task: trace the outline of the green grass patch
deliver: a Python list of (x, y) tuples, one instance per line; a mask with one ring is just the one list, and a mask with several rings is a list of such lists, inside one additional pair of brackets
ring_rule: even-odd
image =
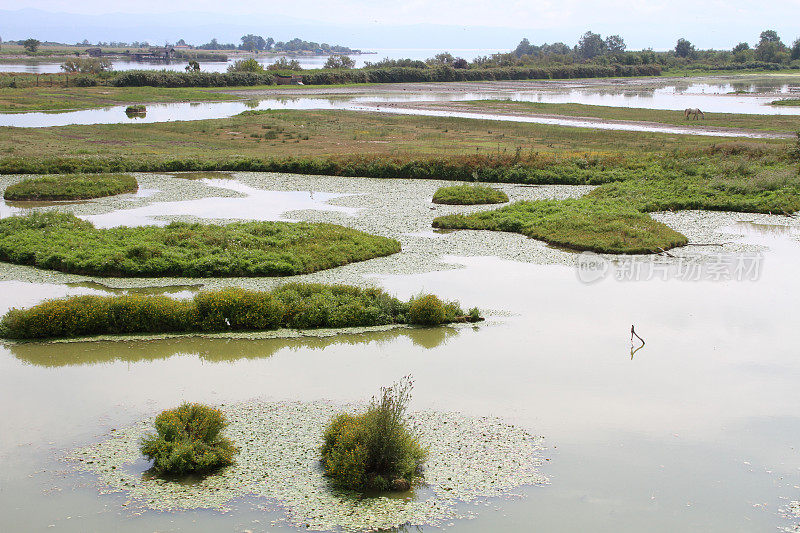
[(489, 187), (481, 186), (460, 185), (456, 186), (440, 187), (435, 193), (431, 202), (439, 204), (460, 205), (493, 204), (509, 202), (508, 196), (502, 191)]
[(707, 176), (688, 176), (684, 174), (668, 179), (662, 177), (642, 179), (606, 184), (589, 193), (586, 198), (615, 202), (643, 212), (690, 209), (778, 214), (791, 214), (800, 210), (800, 177), (796, 168), (786, 166), (736, 165), (736, 167)]
[[(49, 300), (27, 309), (10, 309), (0, 322), (0, 336), (12, 339), (68, 338), (95, 335), (143, 334), (272, 330), (283, 327), (297, 329), (358, 327), (396, 324), (440, 325), (444, 323), (480, 320), (479, 313), (472, 311), (466, 316), (457, 303), (441, 301), (437, 298), (426, 295), (419, 296), (410, 302), (403, 302), (378, 289), (363, 289), (350, 286), (294, 283), (281, 286), (271, 291), (250, 291), (234, 288), (199, 293), (191, 300), (177, 300), (165, 296), (134, 294), (111, 296), (81, 296)], [(414, 302), (422, 301), (439, 308), (422, 315), (413, 311)]]
[(800, 106), (800, 99), (794, 98), (789, 99), (783, 99), (772, 101), (770, 105), (777, 106)]
[(132, 176), (121, 174), (67, 174), (65, 175), (49, 175), (26, 179), (20, 182), (9, 186), (4, 192), (4, 199), (11, 201), (21, 201), (28, 200), (39, 201), (76, 200), (97, 198), (119, 194), (136, 192), (138, 188), (137, 180)]
[(589, 201), (581, 199), (558, 201), (520, 201), (499, 209), (467, 215), (457, 214), (435, 218), (432, 225), (437, 228), (505, 231), (518, 233), (558, 246), (576, 250), (583, 250), (607, 253), (633, 254), (650, 253), (688, 244), (686, 237), (641, 212), (616, 202)]
[(283, 276), (309, 273), (399, 252), (400, 244), (395, 240), (332, 224), (317, 223), (261, 222), (230, 223), (226, 225), (175, 223), (162, 227), (151, 226), (99, 229), (71, 214), (45, 212), (0, 219), (0, 260), (70, 273), (99, 276), (136, 277), (218, 277), (241, 276)]

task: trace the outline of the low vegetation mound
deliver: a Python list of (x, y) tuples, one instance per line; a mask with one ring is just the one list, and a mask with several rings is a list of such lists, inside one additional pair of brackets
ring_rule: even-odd
[(609, 253), (636, 254), (657, 252), (689, 243), (687, 237), (654, 220), (646, 214), (615, 202), (579, 200), (520, 201), (493, 211), (486, 211), (468, 215), (458, 214), (435, 218), (432, 225), (437, 228), (505, 231), (518, 233), (555, 245), (573, 249)]
[(78, 200), (96, 198), (138, 191), (138, 181), (132, 176), (121, 174), (65, 174), (63, 175), (50, 175), (27, 179), (7, 187), (4, 193), (4, 199), (11, 201), (24, 201), (28, 200), (37, 201)]
[(431, 202), (439, 204), (460, 205), (495, 204), (508, 202), (509, 198), (504, 192), (490, 187), (465, 185), (460, 185), (456, 186), (440, 187), (435, 193)]
[(159, 475), (182, 475), (207, 473), (233, 464), (235, 455), (238, 451), (231, 440), (221, 435), (222, 430), (227, 426), (227, 421), (221, 411), (201, 404), (193, 403), (185, 403), (177, 408), (164, 411), (155, 418), (155, 434), (146, 435), (141, 441), (140, 450), (143, 455), (153, 462), (153, 470)]
[(413, 386), (409, 376), (390, 387), (382, 388), (379, 396), (373, 398), (366, 412), (356, 415), (343, 413), (334, 418), (325, 432), (321, 455), (326, 475), (339, 487), (359, 491), (407, 491), (421, 475), (421, 469), (427, 456), (427, 451), (420, 443), (418, 437), (409, 427), (405, 419), (405, 413)]
[(71, 214), (45, 212), (0, 219), (0, 260), (70, 273), (100, 276), (158, 277), (163, 276), (192, 277), (263, 276), (283, 276), (309, 273), (399, 252), (401, 244), (395, 240), (332, 224), (321, 223), (247, 222), (222, 225), (174, 222), (164, 227), (151, 226), (99, 229)]
[(294, 283), (281, 286), (271, 291), (251, 291), (235, 288), (197, 293), (192, 299), (180, 300), (168, 297), (131, 294), (116, 296), (98, 296), (90, 295), (48, 300), (27, 309), (10, 309), (0, 321), (0, 337), (18, 340), (75, 337), (95, 335), (142, 334), (275, 330), (282, 327), (295, 329), (361, 327), (396, 324), (437, 325), (452, 322), (480, 321), (479, 313), (473, 308), (467, 317), (457, 303), (446, 303), (433, 296), (421, 295), (409, 302), (403, 302), (378, 289), (365, 289), (342, 285), (306, 284)]
[(687, 176), (671, 179), (640, 179), (607, 184), (592, 191), (587, 197), (605, 201), (613, 201), (644, 212), (693, 209), (774, 214), (793, 214), (800, 209), (800, 178), (796, 169), (789, 167), (761, 167), (757, 169), (742, 167), (731, 173), (719, 173), (708, 177)]

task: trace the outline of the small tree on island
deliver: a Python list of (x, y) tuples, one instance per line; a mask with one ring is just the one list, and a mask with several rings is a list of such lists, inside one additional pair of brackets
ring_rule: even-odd
[(381, 388), (379, 396), (373, 398), (366, 412), (360, 415), (340, 414), (330, 423), (324, 434), (324, 443), (321, 450), (322, 461), (325, 473), (338, 487), (360, 491), (402, 491), (409, 490), (414, 481), (421, 476), (421, 470), (427, 456), (427, 451), (420, 443), (417, 435), (407, 425), (405, 418), (406, 409), (410, 400), (413, 383), (411, 376), (407, 376), (390, 387)]
[(29, 38), (22, 43), (25, 50), (29, 53), (35, 53), (38, 49), (41, 44), (39, 40), (33, 38)]

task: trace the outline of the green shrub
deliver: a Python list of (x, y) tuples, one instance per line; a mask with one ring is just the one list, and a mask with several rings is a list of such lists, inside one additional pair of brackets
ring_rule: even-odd
[(224, 224), (172, 223), (163, 227), (151, 226), (99, 229), (71, 214), (52, 212), (37, 212), (27, 215), (10, 217), (0, 220), (0, 260), (72, 273), (102, 276), (167, 277), (282, 276), (309, 273), (400, 252), (399, 241), (332, 224), (318, 223), (250, 222)]
[(4, 199), (12, 201), (34, 200), (39, 201), (68, 200), (90, 199), (138, 191), (138, 181), (132, 176), (121, 174), (65, 174), (59, 175), (40, 176), (35, 178), (29, 178), (15, 184), (8, 186), (4, 192)]
[(71, 80), (72, 85), (76, 87), (90, 87), (97, 86), (98, 82), (96, 78), (88, 76), (77, 76)]
[(228, 438), (221, 436), (221, 432), (227, 425), (224, 415), (217, 409), (194, 403), (185, 403), (177, 408), (160, 413), (155, 420), (156, 433), (145, 436), (140, 443), (140, 452), (154, 462), (153, 468), (156, 473), (170, 475), (202, 474), (233, 464), (235, 454), (239, 451)]
[(437, 204), (460, 205), (495, 204), (508, 202), (510, 198), (502, 191), (485, 186), (463, 185), (442, 187), (437, 190), (433, 197), (432, 202)]
[[(410, 306), (379, 289), (363, 289), (352, 286), (292, 283), (281, 286), (271, 291), (252, 291), (236, 288), (199, 292), (193, 299), (179, 300), (167, 297), (132, 294), (116, 296), (81, 296), (50, 300), (26, 309), (11, 309), (0, 319), (0, 337), (15, 339), (38, 339), (97, 335), (270, 330), (282, 327), (304, 329), (324, 327), (333, 328), (375, 326), (392, 324), (423, 323), (430, 325), (465, 320), (457, 303), (443, 304), (435, 298), (436, 322), (419, 322), (427, 315), (424, 309), (414, 314), (409, 311)], [(418, 299), (415, 308), (423, 308)]]
[(452, 302), (448, 303), (442, 302), (436, 295), (421, 295), (411, 299), (409, 306), (407, 319), (409, 324), (413, 324), (431, 326), (456, 321), (463, 316), (463, 312), (457, 303)]
[(407, 490), (420, 475), (427, 453), (412, 430), (408, 428), (405, 418), (405, 413), (413, 386), (410, 376), (390, 387), (382, 388), (378, 398), (373, 398), (366, 412), (358, 415), (340, 414), (333, 419), (324, 433), (324, 442), (320, 452), (326, 475), (330, 477), (334, 484), (342, 488), (361, 491)]

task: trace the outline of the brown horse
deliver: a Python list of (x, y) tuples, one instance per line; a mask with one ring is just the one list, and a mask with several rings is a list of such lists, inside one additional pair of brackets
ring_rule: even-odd
[(704, 114), (700, 109), (696, 108), (688, 108), (684, 110), (685, 118), (688, 119), (692, 114), (695, 121), (698, 117), (698, 115), (704, 119), (705, 118)]

